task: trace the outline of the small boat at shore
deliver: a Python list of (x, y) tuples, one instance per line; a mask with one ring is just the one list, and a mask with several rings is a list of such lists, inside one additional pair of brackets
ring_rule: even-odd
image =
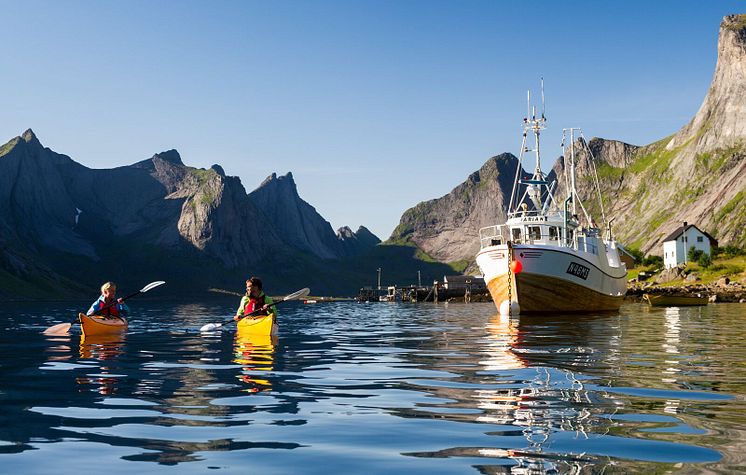
[(78, 317), (80, 321), (83, 335), (85, 336), (102, 335), (111, 335), (120, 333), (126, 330), (128, 326), (127, 320), (123, 318), (107, 318), (96, 315), (87, 315), (83, 313), (79, 313)]
[(709, 300), (707, 296), (698, 295), (694, 296), (687, 295), (643, 294), (643, 299), (651, 306), (661, 307), (676, 306), (698, 306), (707, 305)]

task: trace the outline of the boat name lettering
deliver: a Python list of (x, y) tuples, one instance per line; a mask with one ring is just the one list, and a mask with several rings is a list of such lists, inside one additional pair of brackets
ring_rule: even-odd
[(528, 216), (523, 218), (524, 221), (531, 222), (543, 222), (547, 221), (547, 217), (545, 216)]
[(571, 262), (566, 272), (567, 273), (575, 276), (585, 280), (587, 279), (590, 270), (589, 268), (574, 262)]

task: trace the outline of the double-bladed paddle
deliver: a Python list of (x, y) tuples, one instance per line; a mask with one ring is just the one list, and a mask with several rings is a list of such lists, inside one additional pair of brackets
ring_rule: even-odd
[[(68, 332), (72, 325), (79, 322), (79, 318), (68, 323), (62, 323), (54, 325), (45, 330), (42, 334), (51, 335), (63, 335)], [(123, 301), (148, 291), (165, 283), (165, 281), (155, 281), (147, 285), (138, 291), (120, 299)], [(119, 303), (119, 298), (112, 303), (105, 306), (100, 309), (99, 312), (110, 308)]]
[[(270, 304), (270, 307), (283, 302), (292, 300), (296, 300), (307, 296), (310, 292), (310, 288), (304, 288), (293, 293), (289, 295)], [(201, 327), (200, 330), (202, 332), (208, 332), (213, 331), (218, 329), (224, 325), (234, 322), (233, 318), (232, 318), (221, 323), (209, 323)], [(257, 315), (263, 311), (261, 309), (250, 313), (243, 317), (247, 317)]]

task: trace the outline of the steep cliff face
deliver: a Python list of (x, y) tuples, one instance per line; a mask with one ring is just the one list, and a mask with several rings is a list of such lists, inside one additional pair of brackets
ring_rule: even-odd
[(329, 222), (319, 215), (313, 207), (300, 198), (291, 173), (279, 177), (274, 173), (264, 180), (260, 186), (249, 194), (250, 198), (273, 225), (282, 240), (289, 245), (324, 259), (336, 259), (343, 255), (340, 243)]
[(92, 258), (97, 257), (92, 245), (73, 231), (78, 213), (75, 199), (66, 186), (66, 177), (77, 165), (68, 157), (53, 152), (43, 147), (30, 128), (21, 137), (17, 137), (6, 144), (0, 150), (0, 225), (3, 229), (3, 236), (6, 242), (12, 242), (33, 251), (39, 246), (66, 252), (80, 254)]
[[(693, 119), (673, 136), (642, 147), (596, 138), (589, 142), (598, 171), (607, 217), (615, 219), (614, 228), (619, 238), (627, 245), (640, 248), (644, 251), (661, 254), (661, 240), (685, 221), (692, 223), (716, 237), (722, 244), (746, 245), (746, 234), (742, 231), (746, 225), (746, 95), (746, 14), (725, 17), (720, 28), (717, 65), (712, 83), (701, 107)], [(577, 159), (578, 192), (597, 216), (599, 211), (592, 182), (591, 157), (578, 147)], [(557, 176), (564, 176), (564, 159), (554, 165)]]
[(473, 173), (463, 182), (446, 195), (440, 198), (423, 202), (408, 210), (403, 214), (399, 224), (390, 237), (388, 242), (392, 243), (411, 242), (439, 262), (472, 261), (479, 248), (479, 228), (504, 222), (518, 162), (517, 158), (508, 152), (490, 159), (477, 171)]

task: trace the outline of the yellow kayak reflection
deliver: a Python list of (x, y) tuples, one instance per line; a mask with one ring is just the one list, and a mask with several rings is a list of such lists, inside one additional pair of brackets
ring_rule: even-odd
[(112, 359), (124, 352), (125, 337), (126, 333), (122, 332), (117, 334), (81, 335), (79, 349), (81, 358), (87, 359), (108, 360)]
[(262, 372), (270, 372), (273, 368), (275, 347), (278, 341), (277, 336), (256, 334), (242, 331), (240, 329), (236, 333), (234, 344), (234, 362), (242, 366), (242, 372), (236, 377), (248, 386), (244, 391), (253, 393), (272, 389), (271, 383)]

